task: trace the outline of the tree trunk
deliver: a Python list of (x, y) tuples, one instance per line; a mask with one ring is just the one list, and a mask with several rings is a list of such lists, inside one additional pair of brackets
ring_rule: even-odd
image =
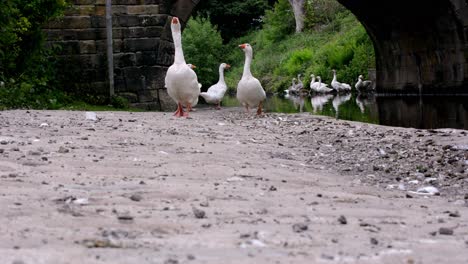
[(296, 33), (302, 32), (304, 27), (305, 7), (304, 8), (305, 2), (305, 0), (289, 0), (289, 2), (291, 5), (293, 9), (294, 14), (296, 23)]

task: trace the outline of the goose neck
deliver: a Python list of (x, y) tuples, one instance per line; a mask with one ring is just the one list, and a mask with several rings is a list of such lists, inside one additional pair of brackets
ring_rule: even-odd
[(223, 67), (220, 66), (219, 69), (219, 79), (218, 83), (225, 83), (224, 75), (224, 71)]
[(183, 64), (187, 63), (185, 61), (182, 47), (181, 34), (180, 32), (173, 32), (173, 38), (175, 50), (174, 64)]
[(252, 55), (250, 53), (246, 52), (245, 55), (245, 60), (243, 73), (243, 77), (248, 77), (252, 76), (250, 68), (252, 60)]

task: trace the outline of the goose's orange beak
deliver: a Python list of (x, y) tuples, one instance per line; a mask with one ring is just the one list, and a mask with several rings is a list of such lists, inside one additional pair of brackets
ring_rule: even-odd
[(238, 46), (242, 49), (245, 49), (246, 45), (247, 44), (242, 44)]
[(228, 64), (226, 64), (226, 69), (228, 69), (232, 67)]
[(177, 17), (173, 17), (172, 20), (172, 24), (178, 24), (179, 22), (178, 18)]
[(196, 69), (197, 68), (193, 63), (191, 66), (192, 69)]

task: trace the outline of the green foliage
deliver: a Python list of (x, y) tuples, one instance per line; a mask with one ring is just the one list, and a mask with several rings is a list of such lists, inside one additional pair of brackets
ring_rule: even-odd
[(304, 49), (302, 50), (298, 50), (294, 51), (291, 53), (289, 58), (284, 65), (284, 68), (289, 75), (295, 75), (299, 73), (303, 72), (310, 63), (311, 59), (313, 58), (313, 54), (312, 50), (308, 49)]
[(112, 106), (119, 109), (125, 109), (130, 107), (129, 101), (125, 98), (121, 96), (113, 95), (115, 96), (112, 96), (110, 101)]
[(275, 0), (202, 0), (197, 6), (195, 12), (195, 17), (209, 17), (211, 22), (212, 23), (217, 26), (220, 31), (224, 41), (226, 43), (234, 38), (238, 38), (244, 35), (251, 30), (260, 28), (261, 24), (261, 19), (265, 12), (267, 10), (274, 4)]
[(186, 28), (183, 33), (183, 46), (185, 58), (187, 62), (196, 66), (196, 70), (199, 82), (203, 84), (206, 87), (217, 82), (218, 78), (218, 71), (220, 63), (224, 62), (222, 58), (223, 54), (223, 50), (222, 39), (216, 27), (211, 24), (209, 20), (201, 17), (196, 18), (192, 18), (188, 23)]
[(44, 34), (41, 27), (48, 21), (61, 15), (68, 4), (63, 0), (33, 0), (29, 1), (13, 0), (4, 0), (0, 9), (0, 81), (6, 83), (0, 91), (0, 106), (10, 108), (15, 107), (30, 108), (57, 108), (60, 101), (66, 100), (66, 96), (56, 90), (56, 80), (55, 61), (53, 57), (55, 47), (46, 47)]
[[(252, 65), (252, 72), (262, 83), (264, 88), (269, 92), (282, 91), (289, 86), (293, 77), (301, 72), (305, 78), (304, 83), (308, 85), (311, 73), (321, 76), (324, 82), (330, 83), (332, 76), (332, 68), (337, 69), (339, 81), (354, 84), (359, 74), (366, 75), (369, 68), (375, 68), (375, 58), (373, 45), (364, 28), (355, 17), (335, 0), (316, 0), (308, 1), (306, 7), (306, 31), (300, 34), (294, 34), (294, 20), (292, 9), (287, 0), (279, 0), (273, 10), (267, 11), (264, 19), (265, 23), (262, 30), (250, 34), (236, 43), (249, 42), (254, 44), (254, 59)], [(232, 74), (226, 75), (226, 80), (230, 87), (236, 87), (238, 81), (242, 72), (243, 57), (227, 56), (238, 61), (233, 64)], [(233, 51), (238, 56), (240, 55)]]
[(294, 14), (288, 0), (279, 0), (276, 4), (273, 10), (267, 10), (265, 15), (263, 19), (264, 23), (262, 34), (264, 39), (262, 44), (268, 45), (268, 43), (272, 43), (277, 42), (283, 39), (290, 34), (295, 33), (295, 23)]

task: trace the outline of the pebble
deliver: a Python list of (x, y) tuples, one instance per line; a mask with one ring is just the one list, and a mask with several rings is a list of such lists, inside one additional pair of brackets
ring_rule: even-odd
[(379, 243), (377, 239), (373, 238), (370, 238), (370, 243), (373, 245), (378, 245), (378, 243)]
[(195, 217), (198, 219), (201, 219), (206, 218), (206, 214), (205, 211), (202, 210), (194, 207), (192, 209)]
[(342, 215), (338, 218), (338, 222), (343, 225), (346, 225), (347, 224), (347, 220), (345, 216), (343, 215)]
[(58, 152), (59, 153), (69, 153), (70, 151), (70, 150), (62, 146), (60, 146)]
[(294, 232), (299, 233), (303, 232), (307, 230), (308, 230), (308, 225), (304, 223), (297, 223), (293, 225), (292, 228)]
[(134, 201), (138, 202), (142, 200), (144, 198), (139, 194), (132, 194), (130, 197), (131, 200)]
[(450, 228), (442, 227), (439, 230), (439, 234), (444, 235), (452, 235), (454, 234), (454, 230)]

